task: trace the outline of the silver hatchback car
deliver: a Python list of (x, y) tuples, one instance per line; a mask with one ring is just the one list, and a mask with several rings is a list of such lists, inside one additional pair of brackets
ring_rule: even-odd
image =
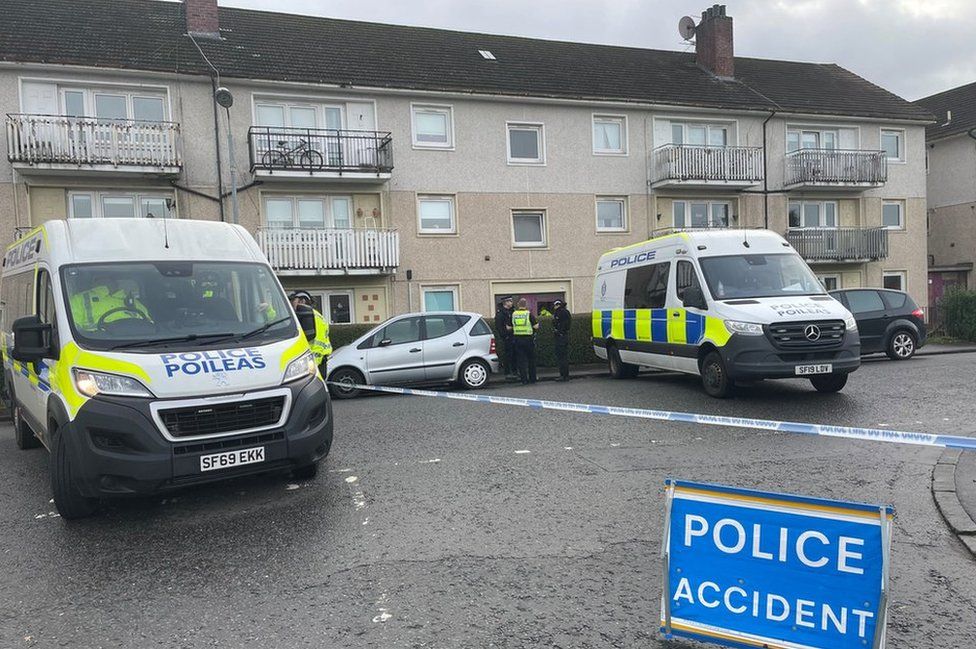
[(474, 389), (486, 386), (491, 373), (500, 371), (495, 341), (492, 330), (479, 314), (464, 312), (429, 312), (400, 315), (386, 321), (351, 343), (336, 350), (329, 358), (327, 377), (333, 397), (339, 399), (356, 396), (360, 391), (352, 385), (383, 385), (455, 382), (465, 388)]

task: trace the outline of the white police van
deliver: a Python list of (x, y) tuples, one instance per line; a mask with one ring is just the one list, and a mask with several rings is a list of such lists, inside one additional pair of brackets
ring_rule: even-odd
[(278, 469), (290, 469), (300, 477), (314, 477), (318, 462), (329, 453), (333, 434), (330, 398), (310, 352), (307, 337), (313, 322), (299, 323), (275, 275), (253, 238), (240, 226), (202, 221), (106, 219), (49, 221), (10, 246), (4, 258), (0, 289), (6, 397), (13, 414), (17, 445), (23, 449), (42, 444), (51, 452), (51, 481), (55, 504), (63, 518), (78, 518), (92, 513), (101, 497), (154, 493), (188, 485)]
[(845, 386), (848, 375), (860, 365), (860, 342), (854, 317), (826, 291), (796, 251), (778, 234), (765, 230), (683, 231), (606, 253), (600, 258), (595, 276), (591, 333), (596, 354), (607, 360), (614, 378), (634, 377), (641, 366), (700, 375), (706, 392), (715, 397), (728, 397), (736, 383), (772, 378), (807, 377), (819, 392), (837, 392)]

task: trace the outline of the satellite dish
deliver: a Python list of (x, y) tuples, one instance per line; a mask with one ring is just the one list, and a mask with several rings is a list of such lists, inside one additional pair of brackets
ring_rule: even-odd
[(225, 108), (230, 108), (233, 104), (233, 96), (229, 90), (225, 87), (219, 87), (215, 93), (215, 99), (218, 104), (219, 105)]
[(690, 16), (685, 16), (680, 19), (678, 26), (678, 30), (681, 37), (686, 40), (691, 40), (695, 37), (696, 29), (695, 20)]

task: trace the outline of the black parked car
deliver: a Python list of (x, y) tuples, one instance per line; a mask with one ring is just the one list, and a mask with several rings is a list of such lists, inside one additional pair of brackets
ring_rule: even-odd
[(862, 288), (836, 290), (829, 293), (842, 303), (855, 316), (860, 336), (862, 354), (886, 353), (892, 360), (907, 360), (915, 354), (916, 350), (924, 345), (926, 337), (924, 313), (905, 292), (895, 290)]

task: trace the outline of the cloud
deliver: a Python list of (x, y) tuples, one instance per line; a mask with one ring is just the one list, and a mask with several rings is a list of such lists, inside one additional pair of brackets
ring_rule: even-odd
[[(728, 0), (728, 12), (734, 19), (736, 53), (743, 56), (837, 63), (906, 98), (913, 99), (976, 80), (976, 12), (969, 0)], [(220, 0), (221, 5), (353, 19), (545, 38), (677, 50), (689, 47), (677, 36), (677, 20), (685, 14), (697, 17), (713, 0), (539, 0), (531, 3), (523, 0), (430, 0), (421, 4), (395, 0), (333, 0), (326, 5), (319, 0)]]

